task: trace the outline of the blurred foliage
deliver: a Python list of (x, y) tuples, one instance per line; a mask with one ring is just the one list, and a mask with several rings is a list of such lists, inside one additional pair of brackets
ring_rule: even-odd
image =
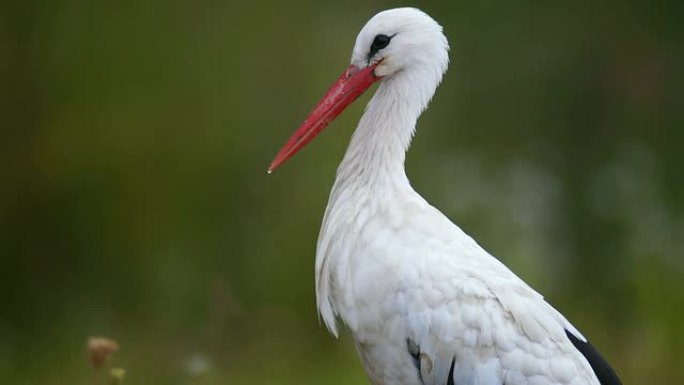
[[(316, 235), (336, 166), (369, 94), (351, 108), (312, 145), (271, 176), (264, 172), (272, 156), (348, 61), (356, 33), (375, 11), (409, 3), (382, 1), (138, 1), (26, 0), (0, 3), (0, 379), (7, 384), (88, 383), (92, 376), (82, 344), (86, 336), (102, 334), (117, 338), (122, 348), (112, 364), (127, 369), (126, 383), (199, 384), (367, 383), (347, 336), (335, 342), (318, 323), (313, 296), (313, 261)], [(518, 2), (490, 1), (436, 1), (416, 3), (442, 24), (451, 44), (452, 65), (431, 107), (419, 123), (419, 131), (406, 165), (415, 187), (553, 303), (595, 343), (627, 383), (682, 383), (684, 374), (684, 188), (683, 2), (611, 1)]]

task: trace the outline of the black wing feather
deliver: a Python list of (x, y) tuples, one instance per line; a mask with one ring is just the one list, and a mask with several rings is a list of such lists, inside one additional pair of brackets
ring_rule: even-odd
[(593, 370), (601, 385), (622, 385), (622, 384), (614, 370), (609, 365), (606, 361), (592, 345), (588, 341), (586, 342), (582, 341), (569, 331), (565, 330), (568, 337), (577, 350), (586, 358)]
[(454, 371), (455, 361), (455, 357), (454, 357), (451, 364), (450, 369), (448, 374), (447, 385), (454, 385)]

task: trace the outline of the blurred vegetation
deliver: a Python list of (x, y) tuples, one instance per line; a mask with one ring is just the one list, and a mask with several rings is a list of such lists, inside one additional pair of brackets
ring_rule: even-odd
[[(264, 172), (273, 155), (347, 63), (357, 31), (376, 11), (410, 3), (382, 1), (140, 1), (24, 0), (0, 4), (0, 377), (5, 384), (89, 383), (92, 375), (82, 343), (89, 335), (108, 335), (122, 345), (112, 365), (126, 368), (127, 384), (366, 384), (348, 337), (335, 342), (318, 323), (313, 296), (314, 243), (336, 167), (369, 94), (342, 116), (312, 145), (271, 176)], [(684, 382), (684, 150), (683, 78), (684, 74), (684, 2), (611, 1), (517, 2), (491, 0), (415, 2), (443, 25), (452, 47), (452, 65), (431, 107), (419, 123), (419, 132), (406, 164), (415, 188), (550, 300), (605, 354), (627, 384)]]

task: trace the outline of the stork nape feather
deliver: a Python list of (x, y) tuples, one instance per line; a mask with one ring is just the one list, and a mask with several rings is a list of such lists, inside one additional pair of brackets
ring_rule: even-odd
[(379, 84), (360, 121), (337, 172), (323, 220), (316, 249), (315, 282), (317, 304), (320, 315), (332, 334), (338, 335), (338, 318), (351, 332), (362, 364), (372, 385), (598, 385), (621, 384), (617, 375), (581, 333), (539, 294), (423, 198), (411, 186), (404, 170), (405, 155), (414, 134), (417, 120), (430, 101), (448, 66), (449, 45), (440, 25), (429, 16), (416, 8), (398, 8), (377, 13), (362, 29), (357, 37), (350, 64), (315, 107), (268, 167), (271, 172), (302, 148), (372, 84)]

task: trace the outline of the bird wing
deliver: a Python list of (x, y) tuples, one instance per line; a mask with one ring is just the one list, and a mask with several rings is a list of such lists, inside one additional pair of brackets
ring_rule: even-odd
[(432, 309), (410, 315), (407, 347), (422, 381), (426, 385), (471, 384), (493, 385), (552, 384), (597, 384), (592, 375), (591, 368), (570, 342), (560, 322), (550, 328), (534, 302), (527, 303), (527, 318), (517, 320), (514, 314), (495, 296), (476, 296), (470, 295), (447, 305), (445, 309)]
[[(460, 241), (445, 243), (433, 249), (417, 268), (421, 284), (406, 289), (409, 309), (406, 313), (408, 328), (407, 349), (423, 383), (427, 385), (519, 385), (528, 384), (615, 385), (621, 382), (607, 363), (572, 324), (540, 295), (514, 274), (504, 265), (485, 251), (454, 224), (452, 230), (458, 232), (458, 236), (447, 237)], [(428, 266), (433, 263), (441, 266)]]
[(515, 385), (532, 384), (613, 385), (621, 383), (613, 371), (598, 353), (570, 323), (538, 294), (511, 273), (510, 276), (484, 282), (474, 276), (442, 282), (433, 281), (427, 290), (424, 286), (416, 296), (434, 292), (448, 293), (437, 307), (425, 306), (425, 301), (416, 302), (415, 306), (407, 312), (408, 334), (407, 349), (420, 378), (425, 385), (447, 385), (451, 384), (472, 385)]

